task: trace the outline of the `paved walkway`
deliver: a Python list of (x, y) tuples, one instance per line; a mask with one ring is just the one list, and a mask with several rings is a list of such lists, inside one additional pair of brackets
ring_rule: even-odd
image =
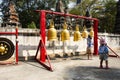
[(109, 60), (109, 65), (110, 69), (99, 69), (99, 58), (100, 57), (96, 56), (92, 58), (94, 59), (90, 60), (85, 59), (88, 57), (84, 56), (77, 56), (79, 57), (74, 57), (63, 59), (59, 58), (55, 60), (52, 60), (51, 63), (53, 67), (54, 71), (52, 72), (49, 71), (44, 68), (38, 63), (33, 61), (29, 61), (25, 62), (20, 60), (18, 65), (0, 65), (0, 80), (120, 80), (120, 58), (110, 57)]

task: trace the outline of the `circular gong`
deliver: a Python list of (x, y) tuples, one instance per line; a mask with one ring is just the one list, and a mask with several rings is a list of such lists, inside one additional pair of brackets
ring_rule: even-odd
[(11, 40), (10, 40), (6, 38), (0, 37), (0, 61), (7, 60), (8, 59), (13, 55), (14, 51), (14, 45)]

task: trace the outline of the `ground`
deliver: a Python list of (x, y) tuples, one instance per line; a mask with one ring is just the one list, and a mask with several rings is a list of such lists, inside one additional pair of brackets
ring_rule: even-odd
[(51, 60), (51, 64), (53, 69), (53, 72), (47, 70), (37, 62), (35, 61), (19, 61), (19, 64), (17, 65), (7, 64), (9, 65), (0, 65), (0, 80), (119, 80), (120, 78), (120, 58), (113, 57), (109, 57), (109, 65), (110, 69), (100, 69), (99, 66), (99, 58), (98, 56), (94, 56), (92, 60), (87, 60), (87, 57), (85, 56), (73, 56), (75, 57), (63, 58), (56, 58), (56, 60)]

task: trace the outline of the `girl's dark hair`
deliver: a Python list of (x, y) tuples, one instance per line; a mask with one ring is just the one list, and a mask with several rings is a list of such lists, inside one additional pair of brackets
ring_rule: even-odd
[(88, 38), (92, 39), (93, 38), (89, 35), (88, 34)]
[(104, 46), (106, 44), (102, 44), (99, 46)]

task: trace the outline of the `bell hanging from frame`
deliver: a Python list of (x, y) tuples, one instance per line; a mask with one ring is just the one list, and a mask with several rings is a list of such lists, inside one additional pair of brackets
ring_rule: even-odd
[(88, 33), (86, 27), (84, 25), (82, 35), (83, 38), (87, 38), (88, 37)]
[(77, 23), (76, 27), (76, 31), (74, 33), (74, 41), (77, 41), (82, 39), (81, 34), (79, 31), (79, 25)]
[(89, 35), (92, 37), (94, 36), (93, 26), (92, 28), (91, 26)]
[(52, 19), (50, 22), (49, 30), (48, 28), (48, 33), (47, 38), (48, 36), (48, 41), (53, 41), (57, 40), (57, 32), (55, 28), (54, 27), (54, 23)]
[(61, 33), (61, 41), (69, 40), (70, 38), (70, 34), (68, 30), (67, 31), (67, 26), (66, 22), (64, 22), (63, 29)]

